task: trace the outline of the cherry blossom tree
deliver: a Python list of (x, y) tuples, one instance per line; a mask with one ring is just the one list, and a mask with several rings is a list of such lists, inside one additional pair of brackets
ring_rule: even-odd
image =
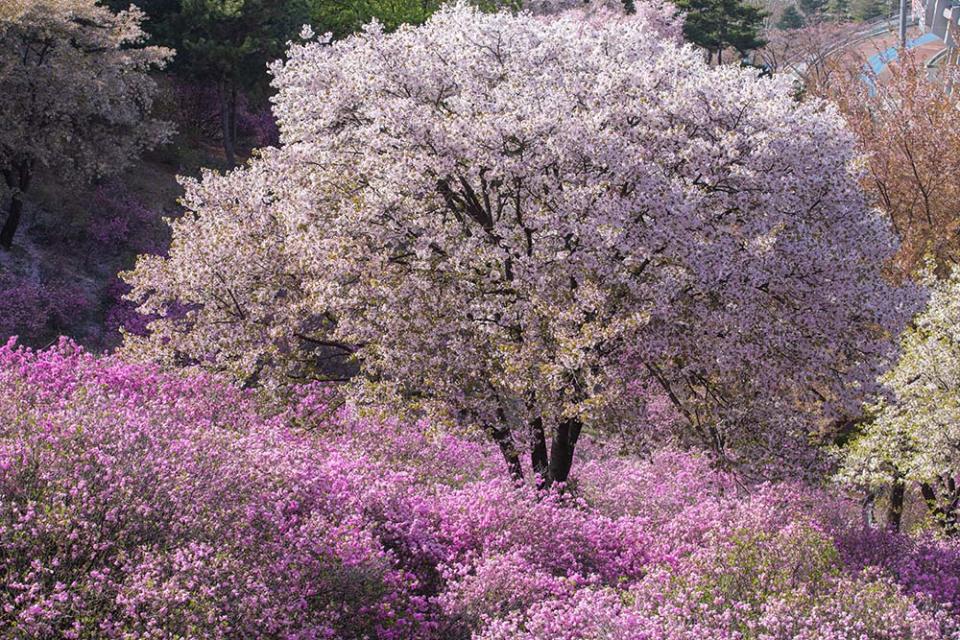
[(916, 483), (934, 519), (951, 535), (960, 534), (960, 396), (960, 332), (960, 272), (955, 268), (949, 278), (939, 281), (934, 278), (928, 264), (924, 279), (932, 290), (929, 305), (902, 338), (903, 352), (898, 364), (882, 380), (892, 391), (892, 396), (874, 407), (875, 415), (846, 450), (842, 479), (868, 489), (896, 486), (902, 502), (903, 484)]
[(642, 4), (628, 17), (597, 7), (551, 15), (483, 13), (465, 6), (445, 7), (419, 28), (403, 27), (389, 35), (373, 24), (358, 36), (332, 43), (323, 39), (292, 47), (288, 62), (274, 66), (281, 144), (237, 171), (186, 181), (186, 216), (174, 222), (169, 256), (142, 257), (127, 278), (142, 312), (155, 315), (149, 337), (127, 336), (128, 355), (228, 372), (249, 384), (280, 388), (296, 381), (347, 377), (324, 362), (339, 353), (360, 369), (345, 391), (359, 405), (398, 407), (442, 424), (483, 429), (496, 440), (514, 476), (523, 474), (522, 450), (529, 451), (529, 468), (547, 484), (567, 479), (578, 438), (585, 429), (643, 429), (648, 418), (646, 387), (673, 404), (678, 430), (724, 453), (753, 447), (756, 462), (784, 451), (784, 442), (808, 443), (822, 416), (856, 408), (891, 351), (890, 340), (915, 308), (915, 290), (888, 285), (879, 270), (896, 246), (886, 223), (865, 206), (850, 168), (854, 146), (837, 113), (820, 101), (795, 102), (787, 79), (761, 79), (751, 70), (708, 66), (694, 49), (679, 44), (679, 26), (668, 7)]
[(955, 125), (958, 102), (946, 82), (955, 72), (945, 68), (941, 82), (929, 82), (923, 59), (907, 52), (896, 64), (890, 65), (884, 78), (863, 82), (861, 65), (851, 66), (849, 74), (834, 76), (821, 90), (835, 100), (862, 145), (867, 171), (863, 184), (871, 202), (889, 216), (902, 243), (895, 265), (901, 274), (907, 274), (922, 266), (927, 254), (934, 256), (940, 275), (945, 275), (960, 259), (960, 187), (954, 177), (960, 169), (960, 132)]
[(114, 172), (122, 168), (142, 150), (166, 139), (170, 125), (149, 117), (157, 87), (146, 72), (163, 65), (173, 51), (142, 45), (145, 35), (140, 26), (143, 14), (135, 8), (115, 14), (93, 0), (25, 0), (9, 14), (0, 15), (0, 128), (0, 172), (10, 193), (10, 205), (0, 235), (0, 247), (9, 249), (22, 216), (23, 199), (38, 169), (46, 168), (68, 178), (82, 179)]
[(0, 18), (8, 19), (19, 16), (24, 10), (24, 0), (10, 0), (9, 2), (5, 2), (0, 8)]
[[(823, 20), (810, 21), (804, 28), (788, 30), (770, 30), (765, 35), (766, 43), (763, 48), (757, 51), (755, 61), (763, 65), (773, 73), (787, 73), (793, 75), (802, 81), (809, 91), (826, 83), (841, 68), (836, 59), (843, 54), (837, 51), (846, 42), (854, 37), (856, 30), (851, 26)], [(857, 67), (862, 66), (862, 60), (857, 59)]]

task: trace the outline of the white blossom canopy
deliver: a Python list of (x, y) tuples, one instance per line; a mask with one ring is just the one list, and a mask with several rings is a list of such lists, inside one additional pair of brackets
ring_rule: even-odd
[(880, 379), (891, 393), (873, 408), (873, 417), (862, 432), (845, 450), (844, 466), (840, 478), (861, 487), (879, 488), (896, 481), (915, 482), (928, 485), (947, 502), (960, 500), (956, 482), (960, 477), (960, 270), (955, 269), (947, 280), (936, 280), (930, 265), (923, 278), (931, 291), (928, 305), (902, 337), (902, 353), (895, 367)]
[[(116, 14), (94, 0), (18, 0), (0, 14), (0, 143), (0, 172), (25, 174), (41, 166), (59, 172), (62, 177), (82, 179), (118, 171), (145, 148), (164, 141), (171, 133), (171, 125), (150, 117), (158, 86), (147, 72), (163, 66), (173, 53), (170, 49), (144, 45), (146, 35), (140, 26), (145, 15), (134, 7)], [(25, 189), (27, 180), (7, 178), (7, 187)]]
[(695, 50), (679, 43), (679, 25), (666, 6), (640, 4), (636, 15), (624, 16), (598, 9), (550, 15), (483, 13), (462, 5), (444, 8), (423, 26), (385, 34), (375, 25), (342, 42), (313, 41), (291, 47), (288, 61), (273, 68), (282, 144), (235, 172), (187, 182), (187, 216), (173, 223), (174, 241), (168, 257), (142, 257), (128, 279), (144, 312), (159, 314), (149, 338), (128, 337), (127, 349), (144, 357), (192, 362), (275, 386), (316, 375), (316, 360), (303, 346), (332, 345), (354, 355), (362, 373), (351, 386), (358, 398), (395, 398), (438, 419), (482, 425), (509, 425), (517, 439), (535, 422), (551, 429), (571, 418), (588, 427), (645, 428), (647, 398), (634, 392), (637, 383), (672, 401), (685, 431), (722, 450), (742, 446), (772, 455), (809, 438), (819, 416), (857, 406), (891, 353), (890, 335), (897, 333), (916, 305), (916, 291), (885, 283), (880, 268), (896, 246), (886, 223), (864, 205), (851, 166), (854, 145), (833, 108), (817, 100), (797, 102), (788, 79), (765, 79), (736, 67), (707, 67)]

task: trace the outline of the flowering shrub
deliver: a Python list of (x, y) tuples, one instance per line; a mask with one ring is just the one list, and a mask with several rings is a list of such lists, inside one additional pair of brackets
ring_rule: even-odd
[(940, 639), (958, 632), (950, 605), (958, 600), (956, 554), (934, 539), (912, 543), (857, 528), (854, 506), (819, 489), (787, 484), (744, 487), (698, 455), (664, 450), (648, 460), (617, 456), (601, 443), (586, 442), (579, 452), (586, 458), (564, 494), (512, 482), (495, 447), (420, 424), (365, 419), (333, 406), (336, 395), (321, 385), (297, 389), (282, 407), (206, 375), (172, 374), (110, 358), (99, 360), (65, 340), (49, 351), (33, 352), (9, 343), (0, 349), (0, 571), (0, 626), (18, 637), (111, 638), (337, 638), (525, 640), (848, 639)]
[(47, 218), (49, 211), (40, 209), (35, 212), (44, 220), (22, 239), (25, 249), (17, 254), (0, 256), (0, 345), (13, 335), (29, 345), (48, 344), (62, 333), (70, 335), (87, 345), (101, 349), (111, 348), (120, 341), (120, 328), (139, 335), (144, 333), (150, 318), (137, 313), (134, 304), (122, 298), (130, 288), (116, 277), (117, 271), (129, 266), (137, 254), (162, 254), (169, 241), (168, 229), (162, 220), (164, 210), (115, 178), (103, 182), (84, 195), (83, 215), (77, 215), (77, 225)]
[(892, 576), (908, 593), (948, 605), (953, 612), (960, 612), (960, 545), (957, 541), (947, 542), (924, 536), (916, 538), (885, 529), (851, 528), (838, 538), (838, 547), (847, 564), (852, 566), (875, 567)]
[(0, 625), (26, 637), (269, 637), (310, 638), (413, 637), (416, 623), (415, 577), (397, 568), (343, 488), (337, 457), (316, 454), (308, 441), (262, 422), (243, 393), (207, 378), (176, 378), (113, 362), (100, 364), (65, 341), (57, 349), (39, 354), (8, 347), (0, 350), (0, 424), (4, 425), (0, 441), (0, 567), (6, 587), (0, 596)]
[(94, 191), (90, 209), (91, 215), (87, 223), (86, 237), (96, 250), (114, 252), (121, 250), (128, 252), (158, 254), (165, 248), (166, 233), (161, 221), (162, 212), (146, 204), (119, 181), (112, 180), (99, 185)]
[(84, 313), (91, 304), (85, 292), (79, 287), (62, 281), (43, 281), (9, 271), (3, 271), (0, 266), (0, 337), (19, 335), (25, 339), (34, 340), (48, 339), (51, 332), (64, 327), (79, 314)]

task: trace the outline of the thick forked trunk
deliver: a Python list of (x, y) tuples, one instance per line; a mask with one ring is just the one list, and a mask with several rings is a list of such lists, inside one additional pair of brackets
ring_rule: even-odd
[(30, 166), (26, 163), (22, 163), (16, 167), (3, 172), (5, 180), (12, 193), (10, 204), (4, 223), (0, 231), (0, 248), (7, 250), (11, 249), (14, 237), (21, 221), (24, 202), (23, 197), (30, 185), (31, 173)]
[(579, 419), (569, 418), (562, 421), (558, 426), (554, 434), (551, 446), (549, 466), (550, 473), (549, 478), (550, 483), (563, 483), (567, 481), (573, 460), (574, 450), (582, 428), (582, 424)]
[(549, 485), (550, 472), (548, 456), (545, 436), (542, 418), (537, 417), (531, 422), (531, 464), (533, 471), (537, 478), (537, 488), (543, 490)]
[[(548, 453), (545, 431), (542, 418), (538, 417), (529, 422), (530, 458), (532, 472), (536, 477), (537, 488), (541, 490), (549, 489), (554, 483), (565, 483), (568, 479), (573, 460), (576, 444), (582, 429), (582, 424), (579, 419), (572, 418), (562, 421), (554, 432)], [(516, 481), (521, 481), (523, 477), (522, 465), (509, 427), (501, 413), (501, 425), (488, 425), (485, 430), (498, 446), (512, 478)]]

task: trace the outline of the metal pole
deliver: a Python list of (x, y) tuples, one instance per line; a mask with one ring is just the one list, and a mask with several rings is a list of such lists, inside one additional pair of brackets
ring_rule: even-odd
[(899, 42), (901, 49), (906, 48), (906, 35), (909, 10), (909, 4), (910, 0), (900, 0), (899, 31)]

